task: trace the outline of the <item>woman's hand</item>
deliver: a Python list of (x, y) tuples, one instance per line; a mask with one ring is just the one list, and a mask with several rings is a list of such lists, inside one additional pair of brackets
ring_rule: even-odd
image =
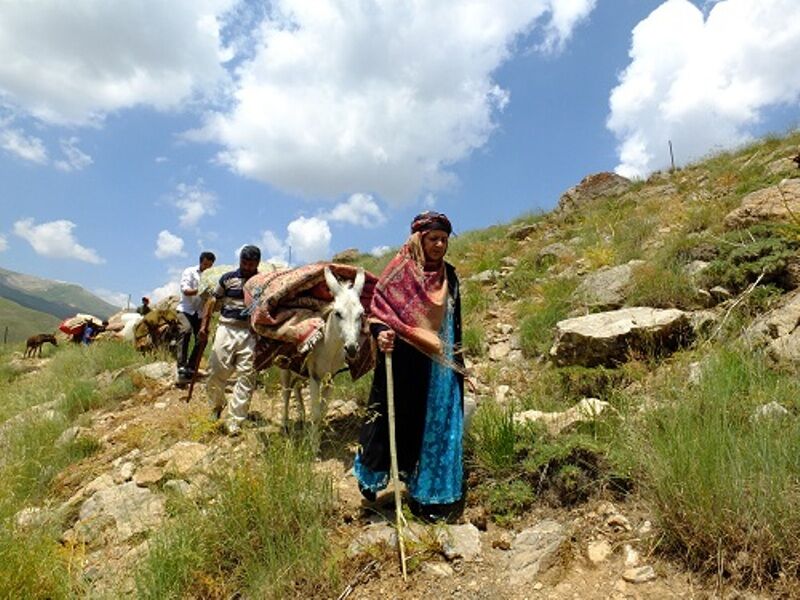
[(392, 352), (394, 348), (395, 336), (395, 330), (387, 329), (380, 332), (377, 337), (378, 348), (385, 353)]

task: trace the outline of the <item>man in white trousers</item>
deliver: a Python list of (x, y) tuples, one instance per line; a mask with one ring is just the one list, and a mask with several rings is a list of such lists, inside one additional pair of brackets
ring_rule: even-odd
[(261, 254), (259, 247), (248, 245), (240, 249), (239, 268), (222, 275), (213, 293), (216, 302), (209, 302), (205, 308), (199, 334), (202, 339), (207, 339), (209, 325), (213, 312), (219, 308), (221, 312), (210, 358), (207, 391), (213, 419), (219, 419), (225, 406), (225, 388), (228, 379), (235, 374), (236, 380), (232, 396), (227, 400), (228, 413), (225, 426), (229, 435), (234, 436), (241, 432), (241, 426), (247, 415), (256, 380), (254, 361), (256, 334), (251, 330), (244, 300), (243, 287), (245, 282), (258, 272)]

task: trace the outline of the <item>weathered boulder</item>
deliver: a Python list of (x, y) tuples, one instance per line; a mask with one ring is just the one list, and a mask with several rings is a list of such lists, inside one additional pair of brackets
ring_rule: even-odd
[(517, 534), (514, 538), (508, 564), (511, 583), (517, 585), (532, 582), (539, 573), (544, 571), (554, 563), (559, 551), (567, 536), (564, 527), (556, 521), (550, 520), (543, 520), (534, 526), (526, 529)]
[(607, 310), (615, 309), (621, 307), (624, 302), (626, 289), (630, 284), (635, 268), (646, 263), (641, 260), (633, 260), (625, 264), (600, 269), (586, 276), (576, 290), (574, 294), (575, 299), (585, 306)]
[(360, 255), (359, 250), (355, 248), (348, 248), (336, 254), (332, 258), (332, 262), (345, 263), (350, 263), (356, 261)]
[(550, 357), (559, 366), (577, 365), (591, 367), (602, 365), (613, 366), (626, 361), (632, 353), (663, 354), (673, 351), (690, 341), (694, 337), (688, 314), (678, 309), (658, 309), (647, 307), (633, 307), (568, 319), (557, 323), (556, 340), (550, 351)]
[(796, 290), (787, 295), (781, 306), (779, 306), (758, 318), (748, 329), (745, 333), (745, 337), (753, 344), (766, 347), (767, 353), (773, 360), (780, 362), (800, 362), (800, 309), (800, 290)]
[(514, 421), (520, 424), (528, 422), (536, 422), (544, 424), (550, 434), (555, 436), (565, 429), (576, 423), (593, 420), (609, 407), (610, 403), (594, 398), (585, 398), (565, 411), (557, 412), (544, 412), (536, 410), (527, 410), (514, 415)]
[(513, 227), (508, 231), (507, 236), (508, 238), (516, 240), (523, 240), (536, 231), (540, 226), (539, 222), (532, 224), (525, 224)]
[(441, 543), (443, 553), (448, 560), (453, 560), (459, 558), (467, 562), (477, 561), (481, 559), (481, 547), (480, 532), (476, 526), (471, 523), (460, 525), (452, 525), (441, 529), (438, 534), (438, 538)]
[(95, 546), (102, 537), (119, 542), (126, 541), (135, 535), (156, 527), (163, 519), (165, 515), (164, 498), (145, 488), (139, 487), (133, 481), (124, 484), (100, 489), (84, 502), (80, 509), (78, 520), (72, 528), (80, 539)]
[(577, 185), (564, 192), (560, 198), (557, 208), (557, 212), (565, 212), (573, 210), (597, 198), (620, 195), (629, 189), (632, 182), (626, 178), (611, 172), (600, 172), (586, 177)]
[(137, 373), (149, 379), (157, 380), (162, 379), (169, 379), (173, 374), (175, 368), (173, 364), (161, 361), (147, 364), (136, 369), (136, 373)]
[(743, 198), (740, 206), (729, 213), (724, 220), (724, 225), (730, 229), (742, 228), (764, 221), (787, 221), (792, 220), (792, 215), (800, 215), (800, 179), (787, 179), (774, 186), (752, 192)]
[(148, 466), (163, 467), (163, 474), (169, 473), (179, 478), (183, 478), (201, 467), (209, 453), (210, 448), (204, 444), (196, 442), (180, 441), (170, 448), (144, 462)]
[(537, 253), (536, 260), (539, 265), (555, 262), (561, 259), (575, 257), (575, 250), (563, 242), (556, 242), (541, 248)]

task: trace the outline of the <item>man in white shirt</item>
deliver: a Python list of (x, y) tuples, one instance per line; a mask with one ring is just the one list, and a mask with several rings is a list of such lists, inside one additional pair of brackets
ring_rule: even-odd
[[(200, 277), (202, 272), (211, 267), (215, 261), (215, 255), (211, 252), (201, 252), (199, 259), (199, 265), (187, 268), (183, 271), (180, 282), (181, 300), (177, 308), (179, 331), (177, 342), (177, 385), (185, 385), (191, 382), (197, 362), (198, 345), (197, 335), (200, 325), (203, 307), (203, 301), (199, 294)], [(189, 344), (193, 334), (195, 338), (192, 354), (188, 353)]]

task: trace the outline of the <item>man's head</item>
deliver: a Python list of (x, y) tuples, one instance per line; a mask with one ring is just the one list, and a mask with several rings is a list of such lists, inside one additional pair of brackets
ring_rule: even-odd
[(141, 300), (142, 304), (145, 306), (149, 305), (149, 303), (150, 301), (148, 297), (142, 297)]
[(239, 257), (239, 267), (245, 277), (251, 276), (257, 272), (261, 257), (261, 252), (258, 247), (251, 245), (246, 245), (240, 250)]
[(209, 251), (205, 251), (200, 254), (199, 261), (199, 270), (202, 272), (207, 269), (211, 267), (214, 263), (216, 259), (215, 254)]

